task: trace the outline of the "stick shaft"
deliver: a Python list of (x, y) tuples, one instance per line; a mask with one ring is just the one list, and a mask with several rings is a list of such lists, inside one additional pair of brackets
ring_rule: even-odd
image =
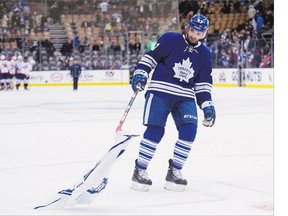
[(138, 89), (137, 91), (135, 91), (130, 100), (127, 106), (121, 119), (116, 129), (116, 132), (120, 131), (121, 129), (122, 131), (122, 127), (130, 110), (133, 104), (138, 93)]

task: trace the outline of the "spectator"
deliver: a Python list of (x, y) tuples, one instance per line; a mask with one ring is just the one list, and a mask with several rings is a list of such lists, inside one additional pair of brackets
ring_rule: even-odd
[(104, 28), (104, 33), (107, 33), (105, 34), (110, 35), (112, 30), (112, 27), (110, 22), (106, 23), (106, 24)]
[(102, 63), (99, 61), (96, 60), (92, 62), (92, 69), (95, 70), (99, 69), (103, 69)]
[(259, 34), (259, 32), (260, 34), (264, 26), (264, 20), (261, 14), (258, 13), (256, 17), (256, 24), (257, 22), (256, 29), (258, 36)]
[(61, 56), (59, 60), (60, 60), (60, 62), (59, 66), (60, 70), (66, 70), (70, 69), (68, 58), (64, 57), (66, 56)]
[(45, 47), (48, 57), (49, 60), (51, 57), (54, 57), (55, 48), (54, 47), (53, 43), (52, 43), (50, 38), (48, 38), (43, 41), (43, 46)]
[(148, 41), (147, 46), (147, 51), (149, 51), (153, 49), (157, 42), (157, 38), (155, 34), (153, 34), (151, 39)]
[(243, 47), (244, 45), (244, 50), (247, 51), (249, 51), (252, 47), (252, 45), (251, 36), (248, 34), (244, 42)]
[(97, 40), (95, 38), (94, 43), (92, 46), (92, 51), (94, 54), (98, 54), (100, 51), (100, 47)]
[(254, 61), (254, 64), (256, 68), (260, 67), (262, 53), (261, 49), (257, 48), (256, 48), (252, 50), (254, 58), (253, 57)]
[(73, 50), (73, 48), (71, 40), (67, 39), (66, 43), (63, 44), (60, 50), (61, 54), (66, 57), (71, 57)]
[(85, 62), (81, 65), (81, 69), (84, 70), (88, 70), (92, 68), (92, 64), (91, 61), (87, 61)]
[(128, 44), (130, 54), (132, 54), (134, 50), (134, 46), (135, 42), (134, 40), (130, 38)]
[(89, 42), (88, 38), (86, 36), (80, 40), (80, 44), (78, 46), (78, 50), (81, 54), (82, 53), (87, 49), (85, 48), (89, 48), (90, 45)]
[(30, 15), (31, 11), (31, 10), (30, 6), (26, 3), (24, 3), (23, 7), (23, 11), (26, 16), (29, 15)]
[(264, 14), (264, 18), (263, 16), (265, 26), (269, 29), (272, 29), (274, 25), (274, 16), (272, 10), (269, 10)]
[(271, 67), (271, 56), (269, 52), (267, 55), (264, 55), (262, 60), (260, 64), (260, 67), (263, 68)]
[(34, 28), (39, 27), (41, 27), (42, 16), (44, 15), (40, 14), (37, 14), (37, 11), (35, 15), (36, 16), (35, 23), (36, 21), (36, 26), (34, 26)]
[(59, 12), (58, 1), (55, 1), (50, 8), (50, 16), (51, 16), (53, 20), (53, 24), (55, 24), (59, 22), (60, 21), (59, 19), (60, 15)]
[(136, 53), (138, 55), (140, 53), (141, 49), (141, 44), (138, 39), (137, 37), (135, 40), (135, 41), (133, 49)]
[(79, 36), (75, 36), (72, 41), (72, 45), (73, 49), (77, 49), (80, 43), (80, 41)]
[(106, 14), (108, 11), (110, 5), (109, 5), (107, 1), (104, 1), (100, 3), (99, 6), (99, 7), (101, 11), (101, 13)]
[(247, 12), (248, 18), (250, 20), (254, 19), (255, 15), (256, 15), (256, 11), (253, 5), (249, 5), (249, 8)]
[(121, 48), (118, 41), (116, 42), (112, 41), (111, 44), (110, 48), (109, 49), (111, 52), (115, 54), (116, 52), (120, 52), (121, 50)]

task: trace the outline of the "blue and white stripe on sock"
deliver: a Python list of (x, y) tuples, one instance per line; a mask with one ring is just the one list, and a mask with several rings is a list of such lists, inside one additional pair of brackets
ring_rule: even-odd
[(174, 147), (173, 158), (173, 162), (174, 168), (181, 170), (185, 163), (187, 158), (188, 158), (190, 151), (192, 147), (193, 142), (189, 141), (186, 141), (178, 139)]
[(147, 139), (142, 139), (140, 143), (140, 147), (138, 161), (137, 163), (139, 168), (145, 170), (146, 170), (149, 164), (149, 163), (153, 157), (156, 150), (156, 147), (158, 143), (152, 141)]

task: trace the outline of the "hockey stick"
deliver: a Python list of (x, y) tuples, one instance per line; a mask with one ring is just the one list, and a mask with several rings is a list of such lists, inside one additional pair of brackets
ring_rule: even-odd
[(122, 127), (130, 110), (138, 93), (140, 89), (140, 85), (138, 82), (137, 87), (137, 89), (136, 90), (132, 96), (129, 102), (121, 119), (116, 129), (116, 133), (117, 132), (122, 130)]

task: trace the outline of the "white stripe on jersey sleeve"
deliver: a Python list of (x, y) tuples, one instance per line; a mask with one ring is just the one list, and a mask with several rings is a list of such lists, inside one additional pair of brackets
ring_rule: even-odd
[(156, 67), (157, 63), (153, 57), (149, 55), (145, 54), (140, 60), (139, 63), (147, 66), (151, 68), (152, 69), (154, 69)]
[(196, 93), (206, 92), (211, 93), (212, 89), (212, 85), (211, 84), (206, 82), (201, 82), (203, 83), (195, 83), (195, 93), (198, 94)]

